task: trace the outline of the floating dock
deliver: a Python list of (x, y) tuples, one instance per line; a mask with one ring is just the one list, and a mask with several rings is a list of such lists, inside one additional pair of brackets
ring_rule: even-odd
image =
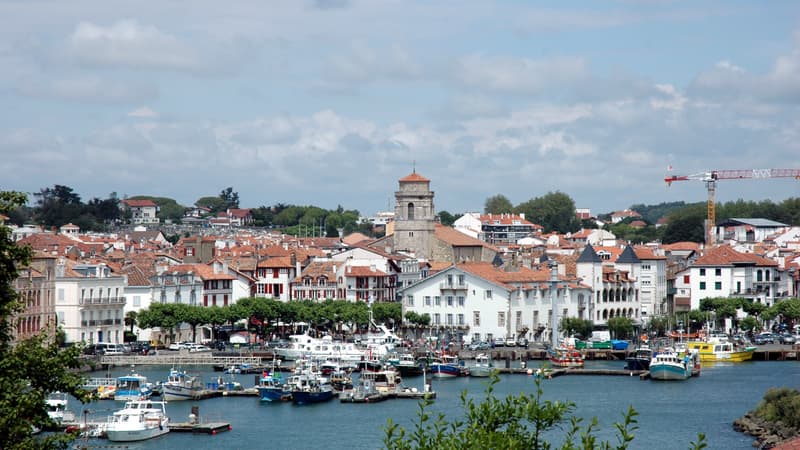
[(170, 423), (169, 426), (170, 432), (184, 432), (215, 435), (220, 432), (233, 430), (230, 423), (224, 422), (193, 423), (185, 422), (180, 423)]

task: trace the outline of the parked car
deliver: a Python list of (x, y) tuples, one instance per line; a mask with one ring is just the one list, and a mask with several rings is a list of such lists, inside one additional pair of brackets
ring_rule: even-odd
[(522, 347), (527, 349), (529, 345), (529, 343), (528, 339), (524, 337), (519, 337), (516, 342), (517, 346)]
[(505, 341), (505, 346), (510, 347), (515, 347), (516, 345), (516, 339), (512, 336), (508, 337), (507, 337)]
[(794, 344), (796, 341), (796, 337), (793, 335), (787, 332), (779, 335), (778, 339), (781, 344)]
[(775, 339), (772, 333), (768, 332), (763, 332), (755, 336), (753, 340), (756, 345), (774, 344)]
[(470, 344), (469, 349), (473, 351), (483, 350), (487, 350), (491, 347), (489, 343), (485, 341), (475, 341)]
[(500, 347), (505, 346), (505, 339), (504, 339), (500, 337), (496, 337), (498, 338), (494, 338), (494, 346), (496, 347)]
[(192, 345), (189, 349), (189, 352), (194, 353), (207, 352), (211, 352), (212, 350), (211, 348), (205, 345), (199, 344), (194, 344), (196, 345)]

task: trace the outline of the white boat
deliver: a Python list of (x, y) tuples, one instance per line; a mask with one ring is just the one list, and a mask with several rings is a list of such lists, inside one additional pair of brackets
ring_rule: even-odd
[(489, 377), (493, 373), (497, 371), (493, 363), (489, 357), (485, 354), (481, 353), (475, 357), (475, 365), (470, 367), (469, 370), (470, 376), (475, 377)]
[(365, 352), (352, 343), (333, 341), (332, 337), (327, 335), (320, 339), (312, 337), (307, 334), (290, 335), (290, 342), (288, 346), (283, 348), (278, 348), (274, 351), (282, 360), (296, 360), (304, 358), (319, 359), (337, 358), (346, 362), (358, 362), (364, 358)]
[(63, 422), (74, 422), (76, 417), (74, 412), (68, 409), (68, 395), (65, 393), (57, 391), (50, 394), (46, 400), (47, 413), (50, 419), (60, 425)]
[(168, 379), (162, 386), (163, 391), (162, 396), (165, 401), (199, 399), (204, 389), (204, 385), (202, 381), (198, 376), (188, 375), (185, 371), (181, 370), (171, 369)]
[(693, 365), (689, 354), (680, 354), (670, 349), (666, 350), (661, 350), (655, 353), (650, 363), (649, 369), (650, 373), (650, 378), (656, 380), (684, 380), (692, 376)]
[(106, 434), (109, 441), (120, 442), (141, 441), (159, 436), (169, 432), (169, 419), (166, 414), (166, 402), (159, 402), (147, 400), (127, 401), (122, 409), (117, 411), (110, 417), (106, 426)]

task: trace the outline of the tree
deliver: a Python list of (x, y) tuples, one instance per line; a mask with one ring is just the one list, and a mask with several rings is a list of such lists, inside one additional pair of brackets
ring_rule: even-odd
[(679, 211), (672, 214), (668, 217), (666, 226), (662, 236), (663, 242), (667, 244), (686, 241), (691, 242), (705, 242), (705, 233), (704, 222), (706, 219), (707, 210), (702, 205), (697, 205)]
[(579, 222), (576, 215), (574, 201), (566, 194), (557, 191), (555, 192), (550, 192), (544, 196), (532, 199), (517, 206), (514, 210), (517, 213), (524, 213), (527, 220), (541, 225), (546, 233), (557, 231), (561, 233), (573, 232), (579, 230)]
[(211, 215), (216, 216), (217, 212), (225, 211), (226, 207), (225, 200), (218, 196), (215, 197), (211, 196), (201, 197), (195, 202), (195, 206), (209, 208)]
[(73, 192), (72, 188), (61, 185), (54, 185), (54, 187), (42, 189), (39, 193), (33, 195), (37, 197), (36, 206), (36, 220), (41, 224), (47, 227), (59, 227), (68, 223), (82, 214), (83, 210), (83, 205), (79, 195)]
[(574, 317), (563, 317), (559, 326), (560, 329), (564, 331), (568, 335), (579, 335), (584, 339), (590, 338), (593, 328), (592, 320), (582, 319)]
[[(446, 420), (443, 413), (433, 416), (427, 411), (431, 401), (420, 402), (418, 418), (410, 432), (389, 419), (384, 430), (384, 447), (394, 450), (425, 449), (549, 449), (555, 447), (546, 440), (546, 436), (554, 436), (557, 429), (562, 429), (563, 442), (559, 449), (611, 449), (611, 443), (598, 441), (595, 432), (598, 422), (594, 417), (586, 427), (582, 425), (583, 420), (573, 415), (576, 408), (575, 403), (544, 400), (540, 377), (535, 378), (535, 392), (507, 396), (501, 399), (495, 396), (494, 387), (499, 381), (499, 376), (493, 375), (487, 384), (483, 400), (478, 404), (464, 391), (461, 396), (461, 407), (464, 412), (463, 417), (450, 421)], [(630, 406), (621, 422), (614, 424), (617, 432), (618, 449), (627, 449), (634, 438), (634, 433), (638, 428), (636, 417), (638, 413)], [(693, 449), (701, 449), (706, 446), (704, 435), (700, 434), (697, 443), (691, 443)]]
[(439, 218), (439, 222), (443, 225), (448, 226), (452, 226), (457, 219), (461, 217), (461, 215), (454, 215), (444, 210), (438, 213)]
[(511, 202), (508, 198), (501, 194), (498, 194), (493, 196), (486, 199), (484, 207), (484, 214), (495, 214), (510, 213), (514, 211), (514, 208)]
[[(4, 412), (0, 415), (0, 449), (36, 449), (67, 448), (75, 435), (63, 434), (48, 435), (41, 437), (33, 436), (34, 428), (42, 429), (54, 423), (48, 417), (45, 401), (49, 393), (57, 390), (71, 394), (82, 402), (88, 401), (88, 393), (82, 389), (84, 382), (82, 376), (74, 370), (80, 366), (79, 356), (81, 348), (77, 346), (61, 349), (55, 337), (55, 330), (48, 330), (36, 336), (18, 341), (13, 341), (14, 317), (23, 307), (14, 284), (19, 275), (19, 268), (30, 264), (32, 253), (30, 247), (19, 247), (11, 239), (10, 228), (0, 225), (0, 388), (0, 403)], [(25, 193), (0, 191), (0, 214), (5, 214), (27, 202)]]
[(609, 330), (616, 339), (624, 339), (630, 335), (634, 329), (632, 320), (630, 318), (621, 316), (619, 317), (614, 317), (608, 319), (607, 323)]
[(221, 191), (219, 196), (222, 200), (224, 204), (224, 209), (239, 209), (239, 197), (238, 192), (233, 191), (233, 187), (228, 187)]

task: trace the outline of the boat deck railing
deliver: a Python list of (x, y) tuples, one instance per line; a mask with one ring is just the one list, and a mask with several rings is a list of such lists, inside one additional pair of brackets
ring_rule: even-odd
[(99, 364), (120, 366), (123, 365), (172, 365), (177, 366), (200, 365), (231, 366), (245, 364), (257, 365), (262, 363), (262, 358), (255, 356), (213, 356), (206, 354), (202, 356), (173, 354), (143, 356), (139, 355), (125, 355), (103, 356), (99, 359)]
[(116, 378), (88, 378), (82, 387), (87, 388), (97, 388), (101, 386), (112, 386), (116, 384)]

